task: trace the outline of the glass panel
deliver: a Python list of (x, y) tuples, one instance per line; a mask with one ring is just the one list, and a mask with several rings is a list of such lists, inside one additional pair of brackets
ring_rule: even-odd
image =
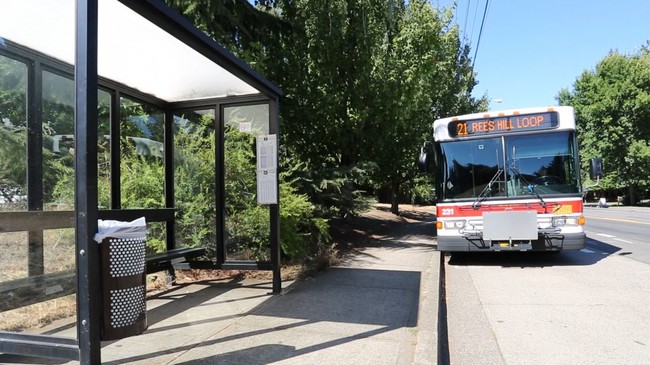
[[(47, 71), (42, 72), (41, 115), (43, 138), (42, 148), (36, 148), (27, 153), (26, 127), (27, 83), (27, 69), (24, 65), (0, 56), (0, 94), (2, 94), (0, 111), (2, 140), (0, 149), (3, 161), (11, 161), (12, 167), (2, 167), (2, 191), (18, 191), (12, 186), (21, 186), (22, 192), (7, 196), (22, 196), (19, 200), (9, 202), (6, 198), (2, 203), (2, 210), (27, 209), (24, 196), (27, 158), (35, 158), (40, 151), (42, 160), (44, 210), (67, 210), (62, 216), (22, 216), (10, 230), (34, 229), (28, 232), (20, 231), (0, 234), (0, 253), (3, 264), (0, 270), (0, 330), (41, 332), (41, 326), (61, 318), (71, 318), (69, 322), (73, 324), (76, 305), (74, 292), (76, 287), (74, 228), (50, 230), (39, 230), (44, 218), (59, 221), (59, 225), (72, 225), (74, 194), (74, 138), (73, 134), (74, 102), (74, 86), (72, 80)], [(5, 154), (4, 148), (12, 148), (16, 156), (12, 157)], [(16, 174), (11, 168), (22, 171)], [(31, 209), (41, 210), (36, 205)]]
[(489, 181), (495, 181), (482, 196), (504, 196), (505, 192), (502, 184), (498, 183), (502, 177), (503, 157), (501, 138), (493, 138), (491, 139), (472, 140), (441, 144), (443, 165), (444, 189), (443, 195), (445, 199), (464, 198), (474, 198), (479, 196), (488, 185)]
[(527, 196), (555, 194), (575, 194), (581, 192), (576, 165), (574, 136), (572, 132), (558, 132), (544, 134), (509, 136), (504, 137), (506, 158), (504, 162), (500, 138), (475, 140), (444, 143), (440, 144), (443, 163), (443, 182), (444, 198), (448, 199), (503, 196)]
[(23, 63), (0, 55), (0, 197), (0, 211), (26, 210), (27, 176), (26, 146), (27, 136), (27, 108), (27, 66)]
[(226, 126), (227, 126), (240, 132), (250, 134), (254, 136), (269, 134), (269, 104), (259, 104), (261, 105), (256, 105), (229, 107), (224, 108), (224, 118)]
[(146, 253), (147, 255), (166, 251), (166, 222), (147, 222), (146, 226), (147, 230)]
[(28, 265), (27, 254), (27, 232), (9, 232), (5, 233), (0, 233), (0, 254), (2, 258), (2, 265), (0, 268), (0, 282), (4, 283), (5, 281), (9, 280), (22, 278), (27, 276), (27, 269)]
[(261, 206), (257, 204), (256, 158), (255, 153), (255, 136), (269, 133), (269, 104), (258, 105), (230, 107), (224, 108), (225, 134), (225, 148), (226, 228), (226, 249), (227, 259), (256, 260), (269, 260), (270, 216), (268, 206)]
[(61, 210), (74, 210), (74, 204), (74, 107), (75, 101), (73, 80), (44, 70), (43, 74), (43, 103), (42, 107), (43, 113), (43, 174), (44, 202), (46, 206)]
[(178, 113), (174, 116), (174, 128), (175, 206), (177, 210), (176, 231), (176, 247), (204, 247), (208, 250), (207, 257), (216, 257), (215, 247), (216, 237), (215, 162), (216, 141), (215, 136), (215, 112), (213, 108), (206, 110), (195, 110)]
[[(45, 261), (45, 275), (40, 275), (29, 278), (27, 273), (28, 261), (27, 257), (28, 237), (27, 232), (4, 233), (0, 235), (0, 247), (3, 257), (10, 254), (11, 260), (3, 260), (3, 270), (0, 274), (0, 287), (3, 297), (0, 307), (0, 330), (9, 331), (42, 332), (42, 327), (58, 319), (66, 318), (66, 324), (74, 323), (75, 318), (76, 302), (74, 291), (76, 284), (74, 272), (74, 234), (72, 229), (61, 229), (44, 231)], [(12, 293), (9, 297), (5, 295), (10, 288)]]
[(164, 131), (164, 114), (161, 110), (149, 105), (125, 98), (121, 98), (121, 170), (121, 200), (122, 208), (164, 208), (164, 155), (163, 151)]
[(110, 138), (111, 112), (112, 94), (103, 90), (99, 90), (98, 93), (98, 179), (98, 205), (100, 209), (109, 209), (111, 205), (111, 193), (110, 174), (111, 168), (110, 151)]
[(549, 134), (514, 136), (506, 137), (506, 148), (509, 170), (509, 181), (513, 181), (509, 186), (509, 195), (531, 195), (530, 184), (538, 194), (578, 193), (580, 189), (575, 167), (573, 136), (569, 131)]
[[(43, 178), (45, 210), (74, 210), (74, 110), (74, 82), (69, 78), (46, 71), (43, 71)], [(110, 204), (110, 185), (108, 181), (110, 172), (110, 117), (111, 95), (106, 91), (98, 90), (98, 173), (99, 205), (104, 208)]]

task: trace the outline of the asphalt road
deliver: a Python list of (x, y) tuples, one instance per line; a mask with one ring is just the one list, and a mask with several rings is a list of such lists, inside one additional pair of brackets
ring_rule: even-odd
[(614, 254), (623, 255), (635, 260), (650, 264), (650, 208), (644, 207), (611, 206), (607, 208), (585, 207), (584, 212), (587, 222), (585, 228), (588, 238), (588, 247)]
[(588, 248), (577, 251), (565, 251), (558, 254), (520, 253), (458, 254), (446, 257), (446, 297), (449, 357), (452, 364), (648, 364), (650, 355), (650, 208), (611, 207), (607, 208), (586, 208)]

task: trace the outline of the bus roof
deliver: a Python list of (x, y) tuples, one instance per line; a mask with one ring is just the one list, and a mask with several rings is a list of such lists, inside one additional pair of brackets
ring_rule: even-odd
[[(434, 141), (442, 141), (457, 140), (467, 138), (483, 137), (488, 134), (493, 135), (500, 135), (503, 133), (496, 130), (485, 133), (477, 133), (476, 135), (469, 133), (463, 136), (458, 135), (451, 135), (448, 127), (450, 123), (462, 121), (481, 121), (504, 120), (510, 117), (532, 115), (537, 114), (542, 115), (554, 112), (558, 114), (557, 126), (552, 127), (555, 130), (575, 130), (575, 124), (573, 107), (569, 106), (554, 106), (550, 107), (538, 107), (514, 109), (494, 111), (488, 111), (456, 116), (443, 118), (437, 120), (433, 122)], [(512, 129), (508, 129), (508, 133), (526, 133), (526, 131)], [(534, 130), (538, 131), (541, 129), (530, 129)]]

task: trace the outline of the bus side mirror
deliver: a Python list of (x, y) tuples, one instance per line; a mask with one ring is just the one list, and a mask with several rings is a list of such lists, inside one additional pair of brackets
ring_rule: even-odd
[(420, 173), (424, 174), (428, 172), (428, 153), (424, 152), (421, 152), (420, 154), (417, 162), (419, 170)]
[(417, 163), (418, 167), (420, 173), (424, 174), (429, 172), (429, 155), (428, 148), (429, 142), (425, 142), (421, 148)]
[(590, 178), (593, 180), (598, 180), (604, 176), (603, 168), (602, 163), (602, 158), (592, 158), (590, 161)]

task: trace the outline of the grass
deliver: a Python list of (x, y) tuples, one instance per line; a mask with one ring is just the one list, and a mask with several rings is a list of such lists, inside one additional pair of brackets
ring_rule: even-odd
[(38, 332), (38, 329), (59, 319), (71, 317), (76, 314), (76, 295), (71, 295), (46, 301), (0, 313), (0, 330), (16, 332), (26, 330)]
[[(76, 309), (75, 294), (63, 297), (49, 300), (0, 313), (0, 330), (9, 331), (20, 331), (28, 329), (37, 329), (58, 319), (74, 316)], [(53, 273), (73, 269), (75, 266), (74, 229), (59, 229), (57, 230), (47, 230), (43, 232), (43, 260), (45, 273)], [(0, 282), (27, 277), (29, 245), (27, 232), (0, 233), (0, 260), (3, 264), (0, 268)]]

